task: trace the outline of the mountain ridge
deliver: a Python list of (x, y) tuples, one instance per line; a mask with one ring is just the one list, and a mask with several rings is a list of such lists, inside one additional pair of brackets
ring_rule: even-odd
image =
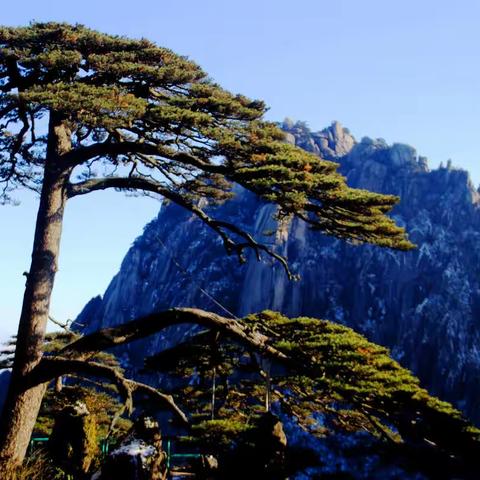
[[(215, 209), (216, 214), (225, 219), (234, 219), (263, 241), (268, 242), (288, 258), (293, 270), (301, 274), (300, 282), (289, 282), (280, 266), (256, 262), (252, 256), (246, 264), (239, 265), (237, 259), (226, 256), (220, 241), (204, 226), (175, 204), (162, 207), (159, 216), (146, 226), (143, 234), (134, 243), (104, 295), (89, 302), (76, 320), (87, 331), (117, 324), (152, 311), (177, 306), (194, 306), (218, 311), (219, 307), (201, 292), (203, 288), (229, 311), (239, 316), (265, 309), (278, 310), (289, 316), (304, 315), (329, 319), (353, 327), (373, 341), (391, 348), (393, 356), (414, 372), (433, 393), (456, 404), (475, 420), (480, 420), (476, 407), (480, 392), (475, 380), (480, 373), (480, 260), (480, 199), (466, 171), (447, 165), (431, 170), (425, 157), (418, 156), (412, 147), (402, 144), (388, 145), (384, 140), (365, 137), (359, 141), (337, 122), (319, 132), (311, 132), (304, 123), (287, 121), (282, 124), (289, 141), (326, 159), (336, 161), (351, 186), (398, 195), (402, 198), (392, 214), (398, 223), (405, 226), (418, 249), (412, 252), (395, 252), (371, 246), (354, 246), (309, 230), (302, 221), (295, 220), (278, 225), (272, 217), (276, 207), (260, 201), (247, 192), (238, 191), (234, 199)], [(143, 357), (182, 339), (189, 332), (183, 327), (176, 327), (172, 331), (122, 349), (124, 359), (134, 370), (140, 367)]]

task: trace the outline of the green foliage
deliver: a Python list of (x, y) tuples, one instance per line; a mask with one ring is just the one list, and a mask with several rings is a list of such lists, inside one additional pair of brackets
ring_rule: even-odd
[[(383, 422), (385, 427), (394, 426), (404, 441), (422, 438), (448, 449), (458, 450), (461, 444), (477, 447), (480, 431), (471, 427), (458, 411), (449, 404), (429, 395), (427, 391), (419, 386), (419, 380), (391, 358), (387, 349), (372, 343), (351, 329), (331, 322), (302, 317), (289, 319), (275, 312), (265, 312), (246, 318), (247, 322), (260, 329), (271, 330), (280, 338), (290, 339), (286, 349), (282, 340), (272, 342), (278, 349), (286, 352), (302, 365), (298, 370), (303, 374), (292, 379), (289, 375), (278, 383), (291, 389), (296, 384), (304, 389), (301, 395), (313, 397), (311, 405), (305, 402), (300, 406), (314, 413), (319, 398), (350, 406), (366, 417), (373, 416)], [(301, 404), (293, 402), (291, 407), (298, 408)]]
[[(34, 435), (43, 437), (50, 436), (57, 416), (66, 408), (79, 403), (84, 404), (94, 420), (94, 430), (95, 440), (93, 444), (97, 445), (108, 436), (113, 435), (112, 442), (117, 437), (122, 438), (132, 426), (132, 422), (127, 418), (120, 416), (115, 422), (113, 431), (111, 431), (112, 421), (123, 408), (117, 386), (102, 379), (88, 378), (78, 375), (67, 375), (62, 378), (62, 386), (59, 392), (54, 384), (50, 385), (43, 400), (40, 412), (35, 425)], [(51, 333), (46, 336), (44, 350), (47, 354), (56, 353), (68, 344), (81, 336), (69, 330)], [(122, 370), (115, 356), (106, 352), (101, 352), (92, 357), (92, 361), (116, 369), (121, 372)]]
[[(247, 327), (253, 328), (269, 337), (269, 344), (288, 355), (289, 359), (286, 363), (275, 361), (270, 368), (272, 401), (284, 412), (295, 418), (301, 427), (320, 438), (340, 432), (350, 433), (367, 431), (380, 442), (412, 457), (419, 448), (435, 453), (447, 463), (453, 458), (461, 462), (472, 462), (480, 452), (480, 430), (470, 425), (453, 406), (430, 395), (420, 387), (418, 379), (391, 358), (388, 349), (372, 343), (349, 328), (327, 321), (303, 317), (291, 319), (275, 312), (265, 311), (260, 314), (248, 316), (244, 320)], [(269, 367), (258, 355), (239, 344), (212, 332), (204, 332), (188, 342), (150, 359), (148, 365), (152, 368), (162, 368), (170, 372), (176, 380), (176, 389), (172, 392), (196, 413), (192, 432), (203, 445), (234, 444), (241, 435), (235, 428), (249, 429), (264, 409), (266, 392), (265, 373)], [(212, 387), (214, 374), (216, 379), (214, 422), (205, 420), (212, 415)]]
[[(97, 443), (106, 438), (115, 414), (120, 410), (121, 405), (116, 395), (115, 388), (111, 385), (98, 385), (97, 387), (89, 386), (90, 381), (84, 380), (83, 384), (77, 381), (63, 387), (61, 392), (57, 392), (53, 389), (49, 389), (43, 401), (40, 413), (35, 426), (35, 435), (42, 436), (50, 436), (53, 426), (55, 418), (66, 406), (73, 405), (78, 401), (85, 403), (88, 410), (96, 420), (96, 431)], [(115, 435), (121, 437), (128, 431), (131, 426), (131, 421), (125, 418), (120, 418), (115, 425)], [(111, 390), (109, 392), (101, 391), (103, 389)]]
[(202, 448), (213, 449), (228, 449), (231, 445), (233, 441), (237, 441), (247, 433), (252, 431), (255, 427), (255, 425), (232, 419), (225, 419), (209, 420), (202, 421), (192, 426), (192, 434), (193, 438), (196, 438), (196, 443), (200, 443)]
[(145, 101), (114, 87), (94, 87), (82, 84), (54, 83), (46, 89), (40, 86), (34, 86), (20, 95), (20, 100), (29, 104), (36, 108), (46, 108), (61, 112), (71, 117), (71, 121), (87, 124), (92, 127), (111, 129), (117, 128), (124, 124), (128, 124), (143, 114), (147, 108)]
[[(59, 392), (51, 385), (44, 397), (39, 415), (36, 422), (33, 435), (43, 437), (51, 437), (48, 446), (43, 453), (44, 463), (44, 477), (38, 478), (55, 478), (49, 476), (51, 468), (55, 467), (59, 472), (63, 471), (76, 474), (81, 471), (93, 471), (98, 468), (102, 460), (99, 446), (108, 436), (110, 443), (114, 444), (124, 438), (132, 425), (132, 421), (124, 416), (118, 416), (123, 409), (116, 386), (105, 381), (71, 375), (63, 377), (64, 384)], [(57, 423), (72, 407), (79, 404), (84, 404), (90, 415), (76, 419), (72, 419), (65, 425)], [(61, 333), (57, 335), (51, 334), (46, 348), (52, 352), (65, 345), (65, 342), (55, 337), (60, 337), (64, 340), (73, 336)], [(95, 361), (119, 369), (118, 363), (112, 354), (102, 353), (96, 356)], [(39, 452), (33, 451), (34, 457)]]
[[(83, 194), (98, 188), (137, 189), (160, 194), (189, 208), (206, 222), (206, 217), (195, 204), (202, 198), (215, 203), (231, 197), (231, 182), (237, 183), (279, 206), (278, 216), (296, 215), (323, 232), (356, 242), (368, 242), (383, 246), (408, 250), (413, 247), (403, 232), (387, 215), (399, 198), (348, 188), (336, 165), (284, 142), (284, 134), (273, 124), (262, 119), (266, 109), (263, 102), (227, 92), (214, 82), (193, 62), (145, 39), (135, 40), (99, 33), (83, 26), (58, 23), (34, 23), (26, 27), (0, 27), (0, 181), (4, 186), (2, 198), (8, 200), (10, 191), (19, 185), (39, 189), (55, 129), (38, 131), (38, 120), (45, 117), (61, 126), (67, 138), (64, 142), (65, 153), (57, 161), (59, 167), (76, 173), (78, 180), (101, 179), (100, 184), (81, 184), (81, 189), (70, 189), (70, 195)], [(208, 222), (222, 237), (229, 251), (240, 251), (246, 246), (226, 238), (226, 231), (237, 235), (235, 228)], [(122, 178), (124, 183), (104, 181)]]

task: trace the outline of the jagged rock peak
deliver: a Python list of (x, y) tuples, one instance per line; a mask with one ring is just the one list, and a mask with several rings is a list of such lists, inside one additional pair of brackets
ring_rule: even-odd
[(358, 162), (367, 157), (394, 170), (405, 168), (414, 172), (429, 172), (428, 161), (426, 157), (418, 156), (415, 148), (409, 145), (401, 143), (395, 143), (391, 146), (382, 138), (373, 139), (369, 137), (363, 137), (360, 143), (356, 144), (348, 154), (348, 162), (353, 163)]
[(334, 120), (329, 127), (317, 132), (312, 132), (305, 122), (298, 121), (294, 123), (291, 119), (285, 119), (281, 126), (287, 133), (287, 141), (309, 151), (317, 154), (324, 159), (338, 161), (343, 164), (347, 161), (351, 163), (368, 157), (395, 168), (407, 168), (415, 170), (428, 172), (428, 160), (424, 157), (418, 156), (416, 150), (409, 145), (398, 143), (389, 146), (383, 138), (374, 139), (364, 136), (359, 143), (348, 129), (342, 126), (340, 122)]
[(316, 141), (324, 158), (336, 158), (341, 157), (349, 153), (357, 143), (355, 139), (348, 129), (343, 127), (338, 121), (334, 121), (330, 126), (317, 133), (313, 133), (312, 136)]
[(318, 132), (311, 132), (308, 126), (305, 122), (298, 121), (294, 123), (292, 120), (287, 118), (281, 125), (282, 129), (287, 132), (287, 141), (288, 141), (306, 150), (317, 154), (323, 158), (329, 160), (334, 160), (344, 156), (350, 152), (357, 142), (348, 129), (343, 127), (338, 121), (333, 121), (330, 126)]
[(286, 133), (286, 137), (288, 142), (316, 154), (325, 159), (338, 162), (341, 167), (341, 172), (348, 176), (350, 183), (362, 185), (362, 187), (379, 192), (390, 193), (392, 188), (389, 184), (397, 175), (401, 175), (407, 183), (418, 180), (417, 174), (427, 174), (431, 173), (450, 190), (455, 188), (457, 196), (467, 198), (467, 203), (478, 205), (480, 201), (480, 195), (471, 182), (468, 172), (460, 168), (453, 167), (450, 159), (446, 167), (442, 163), (438, 169), (430, 170), (427, 157), (416, 154), (416, 149), (407, 144), (397, 143), (390, 145), (382, 138), (375, 139), (365, 136), (358, 142), (348, 129), (342, 126), (340, 122), (334, 121), (329, 127), (317, 132), (312, 132), (306, 122), (299, 121), (295, 122), (287, 117), (280, 125)]

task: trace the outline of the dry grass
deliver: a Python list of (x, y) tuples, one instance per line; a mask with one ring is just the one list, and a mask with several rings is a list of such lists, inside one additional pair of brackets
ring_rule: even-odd
[(1, 480), (62, 480), (67, 478), (65, 474), (55, 467), (51, 463), (42, 449), (38, 449), (28, 457), (26, 459), (22, 466), (10, 472), (2, 472)]

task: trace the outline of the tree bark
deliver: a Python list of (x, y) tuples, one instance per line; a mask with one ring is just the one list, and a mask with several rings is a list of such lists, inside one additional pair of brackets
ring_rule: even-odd
[(31, 266), (27, 279), (17, 337), (15, 355), (10, 385), (1, 420), (0, 437), (0, 472), (7, 474), (23, 462), (47, 384), (42, 384), (29, 388), (25, 386), (24, 378), (41, 360), (51, 298), (58, 259), (64, 210), (67, 198), (67, 185), (71, 170), (61, 166), (60, 156), (71, 148), (70, 132), (57, 115), (51, 113), (49, 125), (49, 141), (39, 208), (37, 217), (32, 256)]

